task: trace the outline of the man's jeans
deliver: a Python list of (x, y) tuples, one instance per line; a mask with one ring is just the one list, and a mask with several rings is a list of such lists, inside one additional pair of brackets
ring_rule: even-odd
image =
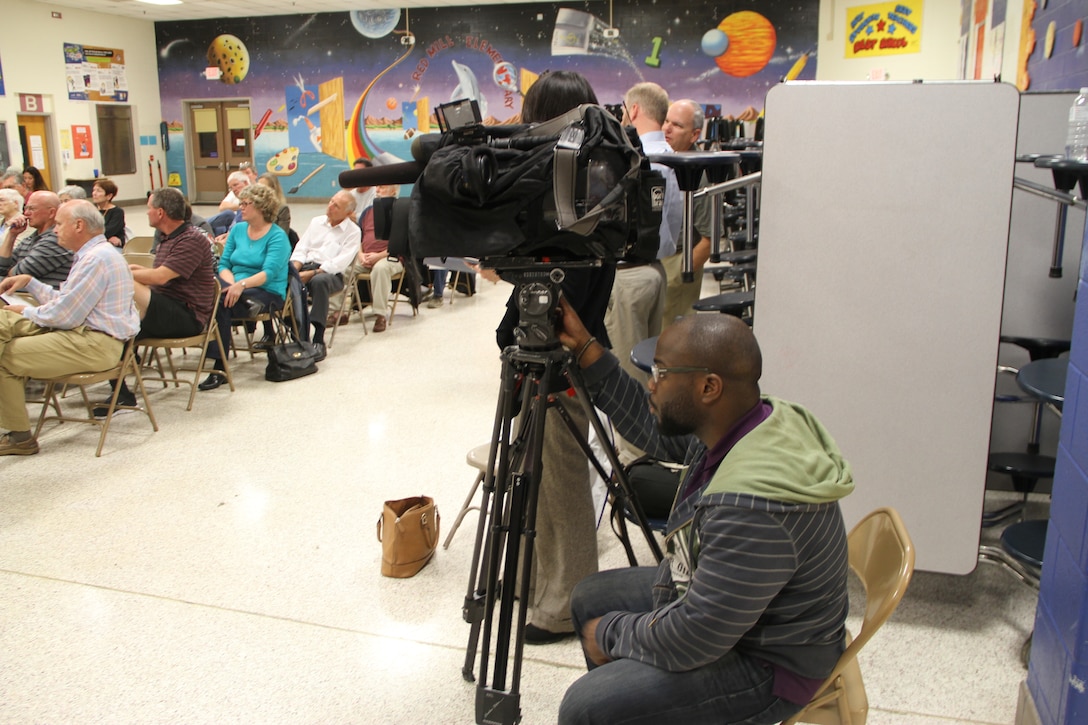
[[(607, 723), (611, 725), (642, 723), (657, 725), (674, 722), (693, 723), (777, 723), (800, 710), (799, 706), (771, 695), (774, 677), (772, 668), (732, 650), (717, 661), (689, 672), (671, 672), (630, 659), (618, 660), (593, 668), (569, 688), (560, 705), (559, 723)], [(600, 572), (583, 580), (573, 591), (571, 608), (575, 632), (581, 632), (584, 622), (612, 611), (646, 612), (652, 610), (652, 585), (656, 578), (656, 567), (638, 567)]]

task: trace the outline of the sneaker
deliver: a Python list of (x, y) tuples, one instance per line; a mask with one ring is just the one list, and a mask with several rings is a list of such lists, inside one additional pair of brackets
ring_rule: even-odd
[[(94, 407), (92, 411), (93, 416), (97, 419), (105, 419), (109, 411), (110, 400), (107, 399)], [(117, 403), (118, 406), (136, 406), (136, 400), (133, 394), (126, 395), (122, 394), (118, 396)], [(115, 409), (115, 415), (134, 412), (123, 408)]]
[(434, 309), (443, 307), (444, 302), (444, 298), (440, 296), (438, 297), (433, 297), (428, 301), (426, 306), (430, 309)]
[(0, 439), (0, 456), (7, 455), (31, 455), (39, 453), (39, 447), (35, 438), (30, 438), (21, 442), (17, 442), (12, 439), (10, 434), (4, 434)]
[(428, 286), (421, 286), (420, 297), (420, 301), (426, 301), (433, 296), (433, 289)]
[(378, 333), (385, 331), (387, 327), (387, 322), (385, 317), (380, 315), (376, 317), (373, 328), (373, 332)]

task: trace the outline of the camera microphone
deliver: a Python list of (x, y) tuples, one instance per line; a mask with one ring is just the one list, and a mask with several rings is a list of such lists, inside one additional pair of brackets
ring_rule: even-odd
[(441, 146), (442, 134), (431, 133), (416, 136), (410, 145), (413, 161), (397, 163), (382, 163), (380, 158), (375, 160), (375, 164), (370, 167), (343, 171), (339, 176), (339, 183), (342, 188), (351, 188), (392, 184), (412, 184), (417, 181), (432, 154)]
[(380, 165), (365, 168), (351, 169), (341, 172), (339, 176), (339, 183), (342, 188), (350, 188), (396, 184), (410, 184), (415, 183), (423, 170), (424, 164), (414, 161), (401, 163)]

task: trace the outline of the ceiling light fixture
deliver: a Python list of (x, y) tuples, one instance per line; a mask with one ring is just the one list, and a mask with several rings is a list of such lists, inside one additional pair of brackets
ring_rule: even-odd
[(145, 3), (146, 4), (163, 6), (183, 4), (183, 0), (137, 0), (137, 2)]

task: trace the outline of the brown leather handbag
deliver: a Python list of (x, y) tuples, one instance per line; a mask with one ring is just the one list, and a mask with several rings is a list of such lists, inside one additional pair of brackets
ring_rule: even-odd
[(440, 515), (433, 499), (425, 495), (398, 500), (385, 501), (381, 517), (377, 522), (377, 538), (382, 544), (382, 559), (381, 574), (388, 577), (405, 578), (413, 576), (425, 566), (434, 554), (439, 538)]

